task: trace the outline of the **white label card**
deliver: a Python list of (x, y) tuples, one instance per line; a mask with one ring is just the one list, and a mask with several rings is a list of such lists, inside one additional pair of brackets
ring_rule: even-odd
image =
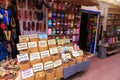
[(53, 66), (53, 61), (49, 61), (49, 62), (44, 63), (44, 70), (52, 69), (54, 65)]
[(57, 47), (52, 48), (48, 49), (50, 50), (50, 54), (57, 54), (58, 52)]
[(35, 52), (37, 53), (30, 53), (30, 60), (32, 61), (36, 59), (40, 59), (40, 55), (39, 52)]
[(30, 34), (29, 37), (30, 39), (34, 38), (38, 38), (38, 35), (36, 34)]
[(62, 60), (60, 58), (58, 61), (57, 59), (54, 63), (54, 67), (57, 67), (62, 65)]
[(82, 56), (84, 55), (83, 50), (80, 50), (78, 51), (81, 57)]
[(58, 45), (64, 44), (64, 40), (63, 39), (59, 39), (58, 41)]
[(73, 46), (69, 46), (68, 48), (71, 53), (74, 49)]
[(67, 59), (71, 59), (72, 58), (70, 54), (71, 53), (67, 53), (66, 55), (65, 53), (65, 58)]
[(34, 65), (33, 66), (33, 71), (35, 72), (44, 70), (43, 69), (43, 63), (39, 63)]
[(80, 53), (78, 51), (74, 51), (73, 49), (72, 54), (75, 58), (76, 57), (80, 56)]
[(34, 42), (28, 42), (28, 47), (31, 48), (36, 48), (37, 46), (37, 42), (36, 41)]
[(47, 41), (39, 41), (39, 47), (46, 47), (47, 45)]
[(56, 40), (55, 39), (51, 39), (49, 40), (48, 41), (48, 45), (51, 45), (56, 44)]
[(30, 77), (34, 75), (33, 70), (32, 68), (28, 69), (27, 69), (23, 71), (21, 71), (22, 77), (22, 79), (25, 79)]
[(60, 52), (62, 51), (62, 47), (61, 46), (57, 46), (57, 51)]
[(70, 39), (65, 39), (64, 42), (66, 43), (70, 43)]
[(17, 55), (17, 59), (19, 63), (22, 62), (30, 60), (29, 59), (27, 52), (26, 54), (21, 54)]
[(17, 44), (17, 48), (20, 52), (20, 50), (24, 50), (28, 49), (27, 43), (21, 43)]
[(50, 56), (48, 49), (47, 51), (44, 51), (40, 52), (41, 58), (44, 58)]
[(28, 35), (23, 35), (19, 36), (19, 41), (21, 42), (25, 41), (29, 41), (29, 39)]

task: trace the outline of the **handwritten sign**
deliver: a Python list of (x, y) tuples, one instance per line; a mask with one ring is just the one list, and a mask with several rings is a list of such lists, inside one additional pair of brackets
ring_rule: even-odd
[(28, 49), (27, 43), (21, 43), (17, 44), (17, 48), (20, 52), (20, 50), (24, 50)]
[(47, 45), (47, 41), (39, 41), (39, 47), (46, 47)]
[(80, 56), (83, 56), (84, 52), (83, 54), (83, 50), (79, 50), (78, 53), (79, 51)]
[(52, 69), (54, 67), (53, 62), (54, 61), (50, 61), (45, 63), (44, 64), (44, 70)]
[(57, 67), (62, 65), (62, 60), (60, 58), (58, 61), (57, 59), (54, 63), (54, 67)]
[(44, 70), (43, 69), (43, 63), (39, 63), (34, 65), (33, 66), (33, 71), (36, 72)]
[(17, 55), (17, 58), (18, 62), (22, 62), (30, 60), (29, 59), (27, 52), (26, 54), (21, 54)]
[(30, 39), (37, 38), (38, 38), (38, 35), (36, 34), (30, 34), (29, 37)]
[(71, 53), (74, 49), (73, 46), (69, 46), (68, 48)]
[(70, 39), (65, 39), (64, 42), (65, 44), (70, 43)]
[(76, 57), (80, 56), (80, 53), (78, 51), (74, 51), (73, 49), (72, 54), (75, 58)]
[(72, 58), (70, 54), (71, 53), (66, 53), (65, 56), (66, 59), (71, 59)]
[(48, 41), (48, 45), (52, 45), (56, 44), (56, 40), (55, 39), (51, 39), (49, 40)]
[(40, 52), (41, 58), (44, 58), (50, 56), (48, 49), (47, 51), (44, 51)]
[(62, 51), (62, 47), (61, 46), (57, 46), (57, 51), (60, 52)]
[(33, 70), (32, 68), (28, 69), (27, 69), (23, 71), (21, 71), (22, 79), (25, 79), (30, 77), (34, 75)]
[(56, 47), (48, 49), (50, 50), (50, 54), (57, 54), (58, 53), (57, 48), (58, 47)]
[(29, 41), (29, 36), (27, 35), (21, 35), (20, 37), (19, 35), (19, 40), (20, 42), (24, 42)]
[(31, 48), (36, 48), (37, 46), (37, 42), (35, 41), (33, 42), (28, 42), (28, 47)]
[(34, 53), (30, 53), (30, 60), (32, 61), (36, 59), (40, 59), (40, 53), (38, 52)]

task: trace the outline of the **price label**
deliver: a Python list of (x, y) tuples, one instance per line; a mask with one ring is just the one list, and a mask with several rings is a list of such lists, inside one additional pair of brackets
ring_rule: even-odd
[(33, 65), (33, 71), (36, 72), (44, 70), (43, 69), (43, 63), (41, 63)]
[(39, 41), (39, 47), (46, 47), (47, 45), (47, 41)]
[(20, 52), (20, 50), (24, 50), (28, 49), (27, 44), (28, 43), (19, 43), (18, 45), (17, 43), (17, 48)]
[(44, 58), (50, 56), (48, 49), (47, 51), (44, 51), (40, 52), (41, 56), (41, 58)]
[(52, 69), (54, 67), (53, 62), (54, 61), (50, 61), (45, 63), (44, 64), (44, 70)]
[(37, 42), (28, 42), (28, 47), (31, 48), (36, 48), (37, 46)]
[(50, 50), (50, 54), (57, 54), (58, 53), (57, 48), (58, 47), (56, 47), (48, 49)]
[(37, 53), (31, 53), (30, 56), (30, 60), (32, 61), (36, 59), (40, 59), (40, 55), (39, 52), (35, 52)]
[(60, 58), (58, 61), (57, 59), (54, 63), (54, 67), (57, 67), (62, 65), (62, 60)]
[(65, 39), (64, 42), (65, 44), (70, 43), (70, 39)]
[(56, 40), (55, 39), (51, 39), (49, 40), (48, 41), (48, 45), (52, 45), (56, 44)]
[(27, 52), (26, 54), (21, 54), (17, 55), (17, 58), (18, 62), (22, 62), (30, 60), (29, 59)]
[(79, 50), (78, 53), (79, 51), (80, 56), (83, 56), (83, 50)]
[(34, 38), (38, 38), (38, 35), (36, 34), (30, 34), (29, 37), (30, 39)]
[(73, 46), (69, 46), (68, 48), (71, 53), (74, 49)]
[(65, 53), (65, 58), (67, 59), (71, 59), (72, 58), (70, 54), (71, 53), (67, 53), (66, 55)]
[(75, 58), (76, 57), (80, 56), (80, 53), (78, 51), (74, 51), (73, 49), (72, 54)]
[(29, 41), (29, 36), (27, 35), (22, 35), (20, 36), (19, 37), (19, 41), (22, 42)]
[(64, 44), (64, 40), (63, 39), (59, 39), (58, 41), (58, 45)]
[(60, 52), (62, 51), (62, 47), (61, 46), (57, 46), (57, 51)]
[(23, 79), (25, 79), (30, 77), (34, 75), (33, 70), (31, 67), (30, 69), (29, 69), (22, 71), (21, 70), (22, 78)]

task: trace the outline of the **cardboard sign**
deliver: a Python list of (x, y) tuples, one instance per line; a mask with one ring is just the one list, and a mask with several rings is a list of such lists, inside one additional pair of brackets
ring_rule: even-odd
[(41, 58), (44, 58), (50, 56), (48, 49), (47, 51), (44, 51), (40, 52)]
[(81, 57), (82, 56), (84, 55), (83, 50), (80, 50), (78, 51)]
[(24, 62), (29, 60), (28, 54), (27, 53), (25, 54), (21, 54), (17, 55), (17, 58), (18, 62)]
[(46, 47), (47, 45), (47, 41), (39, 41), (39, 47)]
[(27, 35), (22, 35), (20, 36), (19, 37), (19, 41), (22, 42), (29, 41), (29, 36)]
[(17, 44), (17, 48), (20, 52), (20, 50), (24, 50), (28, 49), (27, 43), (21, 43)]
[(73, 49), (72, 54), (75, 58), (76, 57), (80, 56), (80, 53), (78, 51), (74, 51)]
[(61, 46), (57, 46), (57, 51), (60, 52), (62, 51), (62, 47)]
[(30, 61), (32, 61), (36, 59), (40, 59), (40, 55), (39, 52), (35, 52), (37, 53), (31, 53), (30, 56)]
[(36, 72), (44, 70), (43, 69), (43, 63), (41, 63), (33, 65), (33, 71)]
[(53, 61), (49, 61), (49, 62), (44, 63), (44, 70), (52, 69), (54, 65), (53, 66)]
[(60, 58), (58, 61), (57, 59), (54, 63), (54, 67), (57, 67), (62, 65), (62, 60)]
[(55, 39), (51, 39), (49, 40), (48, 41), (48, 45), (51, 45), (56, 44), (56, 40)]
[(34, 38), (38, 38), (38, 35), (36, 34), (30, 34), (29, 37), (30, 39)]
[(69, 46), (68, 48), (71, 53), (74, 49), (73, 46)]
[(50, 50), (50, 54), (57, 54), (58, 53), (57, 48), (58, 47), (56, 47), (48, 49)]
[(28, 42), (28, 47), (31, 48), (37, 48), (37, 42), (35, 41), (33, 42)]
[(21, 71), (22, 79), (25, 79), (30, 77), (34, 75), (33, 70), (31, 67), (30, 69), (26, 69), (28, 70)]
[(65, 44), (70, 43), (70, 39), (65, 39), (64, 42)]
[(70, 54), (71, 53), (67, 53), (66, 55), (65, 53), (65, 58), (67, 59), (71, 59), (72, 58)]
[(60, 45), (64, 44), (64, 40), (63, 39), (59, 39), (58, 41), (58, 45)]

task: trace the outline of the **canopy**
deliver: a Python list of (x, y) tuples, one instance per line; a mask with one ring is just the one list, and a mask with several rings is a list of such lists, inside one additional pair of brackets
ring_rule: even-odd
[(98, 1), (96, 0), (59, 0), (61, 1), (71, 3), (80, 5), (89, 6), (94, 6), (99, 5)]

